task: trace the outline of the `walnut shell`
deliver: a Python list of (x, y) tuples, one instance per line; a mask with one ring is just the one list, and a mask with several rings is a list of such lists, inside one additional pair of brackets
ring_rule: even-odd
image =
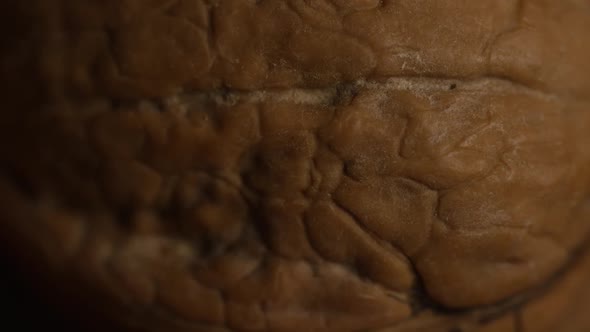
[(2, 120), (0, 124), (0, 200), (5, 203), (0, 219), (3, 247), (25, 278), (47, 296), (45, 303), (77, 309), (87, 331), (99, 321), (122, 331), (511, 331), (515, 332), (580, 331), (590, 328), (590, 291), (583, 280), (590, 276), (590, 94), (590, 44), (583, 42), (590, 28), (590, 2), (578, 0), (551, 1), (279, 0), (59, 0), (10, 1), (2, 3)]

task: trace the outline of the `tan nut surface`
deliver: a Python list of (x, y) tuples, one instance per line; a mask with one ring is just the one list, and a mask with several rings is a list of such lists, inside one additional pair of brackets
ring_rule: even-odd
[(435, 331), (580, 332), (590, 329), (589, 257), (590, 221), (590, 50), (590, 3), (582, 0), (387, 1), (221, 0), (27, 0), (2, 3), (2, 119), (0, 123), (0, 199), (6, 207), (0, 213), (3, 248), (26, 264), (29, 279), (44, 274), (54, 287), (52, 303), (87, 303), (83, 313), (125, 331)]

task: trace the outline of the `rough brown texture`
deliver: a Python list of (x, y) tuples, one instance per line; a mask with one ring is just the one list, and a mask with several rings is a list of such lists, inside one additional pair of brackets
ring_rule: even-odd
[(83, 313), (134, 331), (510, 331), (518, 332), (581, 331), (589, 328), (590, 296), (585, 281), (590, 275), (588, 244), (590, 222), (590, 46), (584, 42), (590, 29), (590, 3), (582, 0), (421, 1), (187, 0), (33, 0), (2, 2), (2, 87), (3, 115), (0, 124), (0, 200), (7, 206), (0, 215), (3, 246), (28, 263), (24, 273), (43, 273), (70, 305), (82, 301), (90, 308)]

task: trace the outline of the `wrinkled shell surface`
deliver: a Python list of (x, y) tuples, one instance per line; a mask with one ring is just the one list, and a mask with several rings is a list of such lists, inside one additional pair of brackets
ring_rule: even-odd
[(31, 1), (2, 5), (28, 24), (11, 26), (24, 37), (7, 39), (1, 62), (6, 79), (0, 149), (0, 199), (12, 207), (2, 212), (2, 228), (19, 238), (21, 248), (35, 248), (52, 271), (73, 270), (74, 277), (95, 286), (113, 306), (116, 319), (149, 331), (440, 331), (553, 331), (559, 326), (574, 331), (585, 322), (563, 323), (563, 316), (584, 306), (571, 302), (590, 272), (587, 261), (555, 283), (584, 248), (590, 225), (590, 46), (584, 42), (590, 29), (590, 4), (586, 1), (502, 0), (498, 1), (244, 0), (205, 1), (193, 0), (89, 0)]

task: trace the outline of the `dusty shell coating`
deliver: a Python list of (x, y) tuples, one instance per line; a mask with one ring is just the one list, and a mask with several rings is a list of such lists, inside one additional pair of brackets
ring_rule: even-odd
[[(154, 330), (211, 331), (317, 330), (336, 331), (385, 328), (402, 331), (418, 326), (435, 330), (457, 325), (475, 329), (491, 307), (504, 311), (555, 276), (587, 241), (590, 207), (590, 48), (578, 40), (590, 27), (590, 4), (583, 1), (247, 1), (122, 1), (62, 0), (3, 5), (36, 23), (25, 29), (29, 37), (9, 45), (2, 59), (10, 84), (5, 86), (6, 119), (2, 124), (0, 197), (14, 208), (3, 212), (3, 228), (43, 254), (51, 269), (73, 269), (117, 306), (119, 318)], [(454, 319), (441, 308), (462, 309), (475, 314)], [(493, 324), (518, 325), (514, 313)], [(538, 331), (529, 320), (524, 331)], [(23, 96), (23, 86), (37, 97)]]

